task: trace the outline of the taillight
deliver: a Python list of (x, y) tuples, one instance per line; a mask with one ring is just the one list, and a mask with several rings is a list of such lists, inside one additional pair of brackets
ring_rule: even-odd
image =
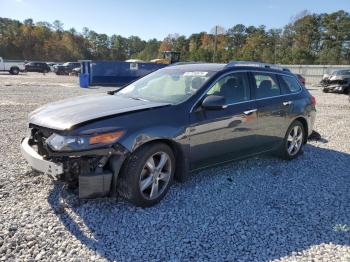
[(313, 96), (311, 96), (311, 102), (313, 106), (316, 106), (316, 98)]

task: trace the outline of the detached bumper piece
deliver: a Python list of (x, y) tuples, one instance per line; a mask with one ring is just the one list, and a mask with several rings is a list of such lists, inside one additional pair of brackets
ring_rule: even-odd
[(23, 156), (26, 160), (31, 166), (32, 168), (45, 174), (49, 174), (55, 176), (56, 176), (60, 175), (64, 173), (63, 168), (63, 164), (57, 163), (56, 163), (43, 159), (43, 157), (36, 152), (29, 144), (29, 138), (25, 138), (22, 140), (21, 147), (21, 152)]
[(79, 198), (86, 199), (88, 199), (102, 197), (109, 195), (109, 193), (111, 189), (111, 185), (113, 173), (111, 172), (100, 172), (102, 173), (96, 172), (98, 173), (93, 173), (83, 174), (79, 176)]

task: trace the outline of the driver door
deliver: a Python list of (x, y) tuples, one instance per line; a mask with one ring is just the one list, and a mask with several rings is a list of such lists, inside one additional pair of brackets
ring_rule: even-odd
[(226, 75), (219, 79), (209, 90), (205, 96), (212, 95), (224, 96), (226, 101), (225, 107), (217, 110), (209, 110), (204, 108), (199, 105), (193, 109), (190, 115), (190, 156), (193, 169), (199, 168), (246, 156), (252, 153), (255, 145), (255, 135), (257, 127), (257, 121), (256, 102), (251, 99), (251, 88), (248, 73), (244, 72), (239, 72)]

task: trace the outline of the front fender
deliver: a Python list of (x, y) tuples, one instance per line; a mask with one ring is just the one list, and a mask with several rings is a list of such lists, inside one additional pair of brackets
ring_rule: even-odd
[(189, 143), (187, 134), (185, 128), (172, 127), (166, 126), (154, 126), (156, 127), (147, 128), (140, 130), (135, 131), (129, 130), (127, 132), (119, 141), (120, 145), (121, 144), (131, 152), (134, 152), (137, 148), (146, 143), (157, 140), (167, 140), (184, 145)]
[(144, 129), (140, 131), (134, 132), (128, 132), (121, 140), (117, 141), (131, 152), (133, 152), (143, 145), (150, 142), (155, 141), (159, 141), (166, 142), (171, 147), (174, 152), (175, 156), (178, 161), (176, 166), (175, 175), (175, 179), (179, 181), (183, 181), (190, 168), (189, 161), (189, 156), (190, 150), (189, 139), (186, 128), (178, 128), (166, 126), (158, 126), (150, 128)]

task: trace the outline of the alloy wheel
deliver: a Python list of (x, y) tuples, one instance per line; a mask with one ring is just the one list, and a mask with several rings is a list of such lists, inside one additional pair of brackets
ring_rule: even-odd
[(150, 157), (146, 162), (141, 172), (139, 183), (140, 193), (147, 199), (152, 200), (158, 198), (164, 191), (167, 187), (170, 180), (172, 171), (172, 167), (171, 160), (168, 154), (164, 152), (157, 152)]
[(287, 142), (287, 150), (289, 155), (292, 156), (296, 155), (299, 151), (302, 145), (303, 139), (303, 132), (302, 128), (298, 125), (295, 125), (290, 131), (288, 135)]

